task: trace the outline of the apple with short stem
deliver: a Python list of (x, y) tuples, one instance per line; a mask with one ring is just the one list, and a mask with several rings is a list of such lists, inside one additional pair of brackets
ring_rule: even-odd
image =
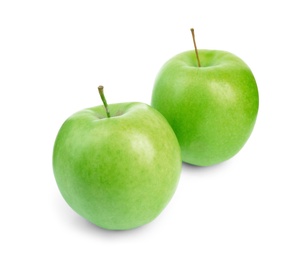
[(259, 96), (256, 81), (249, 67), (238, 57), (228, 52), (217, 50), (207, 50), (203, 49), (197, 50), (195, 38), (194, 29), (191, 29), (195, 51), (186, 51), (175, 56), (166, 62), (160, 70), (156, 78), (153, 89), (151, 105), (164, 115), (176, 134), (181, 147), (183, 161), (197, 166), (207, 166), (219, 163), (229, 159), (239, 152), (250, 136), (255, 124), (258, 112), (259, 102)]
[(105, 229), (118, 230), (132, 229), (148, 223), (157, 217), (169, 202), (175, 192), (180, 175), (182, 161), (180, 148), (176, 136), (164, 117), (156, 110), (144, 103), (132, 102), (107, 105), (102, 86), (98, 88), (104, 106), (98, 106), (82, 110), (69, 117), (62, 125), (55, 140), (53, 155), (53, 165), (54, 175), (59, 189), (63, 197), (73, 210), (91, 222)]

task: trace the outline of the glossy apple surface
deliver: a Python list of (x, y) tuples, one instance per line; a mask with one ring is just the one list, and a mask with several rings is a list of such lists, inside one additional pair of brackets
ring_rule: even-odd
[(248, 139), (254, 127), (258, 111), (259, 99), (257, 84), (249, 67), (238, 57), (228, 52), (215, 50), (197, 50), (202, 65), (198, 68), (196, 56), (194, 51), (188, 51), (177, 55), (165, 63), (161, 69), (155, 81), (152, 97), (151, 105), (164, 115), (175, 132), (180, 144), (182, 152), (182, 160), (188, 163), (201, 166), (207, 166), (219, 163), (227, 160), (239, 152)]
[(66, 120), (60, 129), (55, 142), (53, 154), (53, 166), (55, 178), (62, 195), (72, 209), (91, 222), (106, 229), (121, 230), (134, 228), (145, 224), (156, 218), (169, 202), (175, 191), (179, 179), (181, 168), (181, 152), (176, 136), (164, 117), (157, 111), (148, 105), (141, 103), (122, 103), (109, 105), (110, 119), (106, 116), (103, 105), (83, 110), (76, 113)]

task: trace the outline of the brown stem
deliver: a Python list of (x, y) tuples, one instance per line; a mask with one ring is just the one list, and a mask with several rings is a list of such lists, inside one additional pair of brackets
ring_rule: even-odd
[(193, 41), (196, 55), (198, 66), (199, 67), (201, 67), (200, 61), (197, 48), (195, 38), (194, 29), (193, 28), (189, 29), (191, 30)]

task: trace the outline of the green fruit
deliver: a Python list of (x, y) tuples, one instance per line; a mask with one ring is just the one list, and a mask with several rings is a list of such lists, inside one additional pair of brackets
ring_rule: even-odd
[[(249, 67), (238, 57), (228, 52), (215, 50), (198, 50), (198, 60), (194, 51), (184, 52), (167, 61), (161, 69), (155, 81), (152, 97), (151, 105), (164, 115), (175, 132), (181, 147), (183, 161), (194, 165), (207, 166), (222, 162), (230, 158), (240, 151), (252, 132), (257, 117), (259, 100), (257, 85), (254, 77)], [(197, 64), (201, 61), (200, 68)]]
[(181, 168), (181, 154), (179, 145), (175, 135), (168, 123), (160, 113), (148, 105), (141, 103), (122, 103), (109, 105), (109, 112), (111, 116), (107, 117), (104, 106), (99, 106), (83, 110), (76, 113), (66, 120), (60, 129), (55, 142), (53, 154), (53, 166), (55, 178), (62, 195), (72, 209), (91, 222), (106, 229), (121, 230), (136, 228), (149, 222), (156, 218), (169, 202), (175, 191), (179, 179)]

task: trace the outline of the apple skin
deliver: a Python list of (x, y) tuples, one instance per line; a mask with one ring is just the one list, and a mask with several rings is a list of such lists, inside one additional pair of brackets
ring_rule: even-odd
[(227, 160), (239, 152), (250, 136), (255, 124), (258, 112), (259, 102), (258, 88), (254, 77), (249, 67), (238, 57), (228, 52), (216, 50), (197, 50), (201, 64), (198, 68), (195, 51), (186, 51), (175, 56), (164, 64), (156, 78), (153, 90), (151, 105), (164, 115), (176, 134), (181, 148), (182, 160), (187, 163), (200, 166), (210, 166)]
[(53, 168), (56, 182), (63, 197), (73, 210), (94, 224), (103, 228), (113, 230), (124, 230), (139, 227), (151, 221), (157, 217), (169, 202), (175, 191), (179, 180), (182, 163), (181, 158), (181, 153), (178, 141), (173, 131), (163, 116), (150, 106), (142, 103), (121, 103), (108, 106), (111, 116), (107, 118), (103, 105), (83, 110), (74, 114), (66, 120), (60, 129), (55, 142), (53, 153)]

